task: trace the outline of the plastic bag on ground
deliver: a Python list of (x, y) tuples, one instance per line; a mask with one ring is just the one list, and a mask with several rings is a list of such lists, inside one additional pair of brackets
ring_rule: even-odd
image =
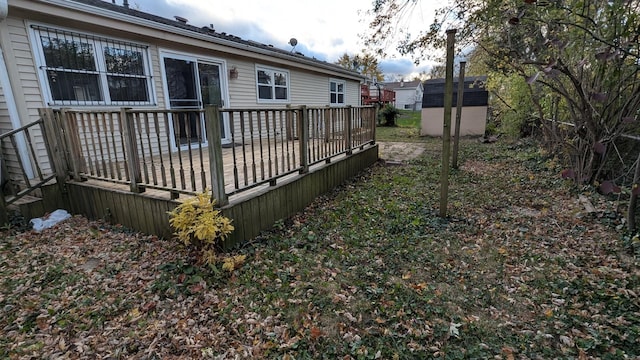
[(59, 209), (54, 211), (47, 216), (40, 218), (35, 218), (30, 220), (30, 223), (33, 224), (33, 230), (39, 232), (45, 229), (50, 228), (59, 223), (67, 219), (71, 218), (71, 216), (67, 211), (62, 209)]

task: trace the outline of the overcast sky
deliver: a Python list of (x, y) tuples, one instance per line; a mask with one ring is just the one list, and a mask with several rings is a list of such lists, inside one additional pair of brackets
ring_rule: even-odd
[[(219, 32), (225, 32), (246, 39), (272, 45), (284, 49), (292, 49), (288, 43), (291, 38), (296, 38), (298, 43), (295, 50), (301, 52), (306, 56), (333, 63), (345, 52), (353, 55), (361, 53), (364, 47), (360, 35), (364, 33), (368, 26), (366, 11), (372, 7), (372, 0), (228, 0), (129, 0), (130, 6), (139, 10), (169, 18), (180, 16), (188, 19), (189, 23), (196, 26), (207, 26), (211, 24)], [(379, 59), (380, 68), (388, 78), (406, 77), (410, 78), (421, 71), (429, 71), (430, 65), (425, 62), (416, 67), (411, 59), (392, 56), (386, 59)], [(432, 19), (435, 6), (432, 1), (419, 1), (414, 14), (401, 26), (413, 26), (415, 32), (417, 26), (427, 27)], [(121, 4), (123, 0), (116, 0), (116, 4)], [(392, 55), (394, 49), (389, 49)]]

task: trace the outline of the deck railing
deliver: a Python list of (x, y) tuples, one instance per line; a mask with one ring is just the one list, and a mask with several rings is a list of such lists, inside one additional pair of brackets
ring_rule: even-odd
[[(56, 165), (49, 156), (51, 147), (44, 128), (46, 125), (42, 118), (37, 121), (0, 135), (0, 226), (8, 221), (8, 206), (16, 202), (27, 195), (31, 194), (45, 184), (53, 180), (56, 176)], [(42, 144), (46, 147), (47, 151), (42, 150)], [(47, 152), (43, 159), (43, 152)]]
[[(45, 109), (41, 111), (43, 118), (58, 128), (64, 160), (58, 160), (67, 165), (68, 175), (77, 180), (92, 179), (128, 185), (131, 191), (140, 192), (150, 189), (166, 190), (175, 199), (180, 193), (193, 194), (210, 188), (220, 203), (226, 203), (228, 197), (265, 184), (276, 185), (279, 180), (296, 173), (307, 173), (310, 167), (323, 162), (329, 162), (340, 156), (346, 156), (375, 142), (376, 109), (372, 107), (310, 107), (302, 106), (274, 109), (225, 109), (210, 107), (205, 110), (150, 110), (126, 108), (102, 111), (65, 109), (57, 110)], [(221, 138), (229, 139), (223, 145)]]

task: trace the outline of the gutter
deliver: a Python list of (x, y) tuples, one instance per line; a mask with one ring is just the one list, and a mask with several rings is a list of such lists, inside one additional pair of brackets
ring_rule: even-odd
[(40, 2), (87, 13), (92, 14), (139, 25), (153, 29), (176, 34), (208, 42), (254, 53), (273, 57), (319, 68), (341, 74), (353, 80), (364, 81), (365, 77), (347, 70), (339, 69), (319, 61), (313, 61), (279, 53), (228, 40), (165, 24), (163, 24), (150, 20), (105, 9), (67, 0), (41, 0)]

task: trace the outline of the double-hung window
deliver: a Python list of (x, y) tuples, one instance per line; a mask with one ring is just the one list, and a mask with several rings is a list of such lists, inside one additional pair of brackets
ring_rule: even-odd
[(346, 83), (345, 81), (335, 80), (331, 79), (329, 88), (330, 100), (330, 105), (335, 106), (340, 106), (345, 104), (345, 91)]
[(153, 103), (151, 87), (151, 80), (147, 50), (145, 46), (122, 41), (39, 26), (32, 26), (36, 35), (40, 66), (44, 74), (50, 103), (54, 105), (148, 105)]
[(257, 86), (258, 102), (289, 102), (289, 71), (257, 66), (256, 70)]

